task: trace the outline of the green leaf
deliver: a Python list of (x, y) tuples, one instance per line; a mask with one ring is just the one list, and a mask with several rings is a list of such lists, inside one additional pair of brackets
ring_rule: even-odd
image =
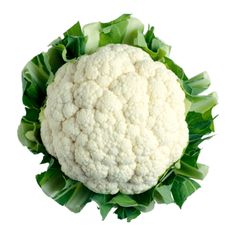
[[(164, 57), (161, 59), (161, 63), (162, 61), (166, 66), (169, 69), (181, 80), (184, 81), (188, 80), (188, 78), (184, 72), (182, 68), (175, 63), (169, 58), (168, 57)], [(188, 90), (186, 86), (185, 89), (186, 90)], [(184, 85), (186, 85), (185, 82)]]
[[(168, 56), (170, 52), (171, 48), (170, 46), (166, 44), (161, 40), (155, 36), (154, 31), (154, 27), (149, 27), (149, 28), (145, 35), (144, 35), (146, 43), (147, 43), (147, 48), (145, 49), (144, 50), (148, 52), (154, 60), (159, 60), (163, 58)], [(150, 50), (147, 50), (148, 49)]]
[[(65, 62), (62, 55), (63, 54), (64, 46), (58, 47), (59, 46), (54, 46), (50, 48), (49, 49), (47, 53), (48, 61), (50, 65), (52, 73), (55, 75), (55, 74), (57, 71)], [(54, 76), (51, 76), (48, 81), (48, 85), (49, 84), (54, 80)]]
[(125, 21), (120, 21), (116, 23), (111, 24), (104, 27), (102, 23), (101, 26), (100, 36), (99, 43), (99, 47), (109, 44), (113, 43), (117, 44), (118, 43), (122, 43), (123, 39), (125, 35), (127, 26), (128, 24), (128, 20), (123, 20)]
[(171, 185), (160, 185), (162, 186), (157, 186), (155, 189), (154, 193), (154, 197), (157, 202), (157, 203), (161, 204), (165, 203), (163, 204), (169, 204), (174, 202), (174, 201), (171, 190)]
[(96, 51), (99, 46), (102, 46), (111, 43), (121, 43), (122, 40), (125, 34), (127, 25), (128, 25), (128, 20), (131, 16), (127, 14), (125, 14), (110, 22), (105, 23), (97, 22), (85, 25), (82, 30), (85, 37), (86, 37), (85, 52), (86, 54), (90, 54)]
[(41, 160), (40, 164), (50, 163), (55, 160), (53, 159), (55, 158), (53, 158), (48, 154), (49, 155), (44, 155), (42, 161)]
[(99, 194), (95, 193), (92, 197), (92, 201), (93, 200), (98, 204), (103, 221), (104, 220), (112, 208), (114, 206), (108, 202), (111, 200), (112, 196), (113, 195), (105, 194)]
[(137, 47), (139, 47), (146, 51), (153, 57), (157, 56), (156, 55), (156, 54), (150, 51), (149, 50), (147, 47), (147, 45), (145, 39), (145, 38), (142, 32), (138, 31), (137, 32), (133, 34), (133, 38), (132, 42), (133, 40), (132, 45), (133, 45)]
[(50, 52), (50, 48), (49, 51), (51, 54), (53, 49), (55, 53), (55, 50), (59, 52), (58, 53), (60, 63), (61, 65), (61, 58), (63, 59), (64, 63), (77, 58), (85, 53), (85, 44), (86, 40), (84, 36), (76, 36), (66, 35), (64, 39), (53, 42), (52, 45), (53, 46)]
[(138, 206), (137, 202), (129, 196), (121, 193), (120, 193), (116, 195), (108, 202), (111, 204), (116, 204), (123, 207), (134, 207)]
[[(188, 124), (189, 134), (189, 139), (190, 143), (193, 142), (195, 142), (199, 140), (205, 135), (209, 134), (214, 131), (214, 120), (211, 113), (211, 110), (209, 110), (205, 113), (189, 112), (187, 115), (186, 120)], [(197, 145), (199, 144), (198, 142)]]
[[(76, 186), (74, 185), (72, 186), (70, 187), (72, 188), (69, 187), (62, 191), (61, 191), (54, 197), (53, 198), (56, 202), (63, 206), (66, 205), (66, 204), (72, 196), (74, 193)], [(76, 211), (71, 210), (74, 212)]]
[(93, 193), (93, 192), (86, 188), (83, 184), (78, 182), (76, 185), (75, 189), (72, 195), (65, 205), (68, 209), (75, 213), (80, 212), (85, 205), (89, 202), (90, 202), (91, 197)]
[(46, 195), (47, 195), (53, 199), (61, 205), (65, 205), (67, 208), (73, 212), (79, 212), (91, 199), (93, 192), (88, 189), (81, 183), (77, 181), (71, 179), (66, 176), (61, 172), (59, 163), (55, 160), (49, 165), (48, 170), (36, 176), (36, 179), (39, 185)]
[(171, 190), (175, 203), (181, 208), (186, 199), (201, 186), (196, 182), (193, 180), (183, 176), (178, 175), (178, 176), (175, 177), (172, 185)]
[(190, 113), (191, 111), (199, 113), (204, 113), (208, 111), (214, 107), (217, 103), (217, 96), (215, 92), (212, 93), (208, 95), (198, 96), (187, 96), (187, 99), (191, 102)]
[[(136, 46), (135, 45), (139, 46), (138, 45), (135, 41), (138, 35), (143, 35), (144, 25), (143, 26), (142, 22), (135, 18), (131, 17), (128, 21), (128, 23), (125, 34), (123, 38), (123, 39), (122, 43), (125, 44)], [(145, 44), (142, 46), (146, 46), (146, 43), (144, 38), (144, 42), (142, 38), (142, 42)]]
[(115, 25), (118, 23), (123, 22), (130, 19), (131, 18), (131, 14), (122, 14), (122, 15), (115, 19), (106, 23), (101, 23), (101, 26), (104, 28), (108, 26)]
[(147, 212), (152, 210), (154, 207), (155, 201), (154, 203), (153, 194), (154, 188), (151, 188), (151, 189), (139, 194), (136, 194), (129, 196), (136, 201), (138, 205), (135, 208), (143, 212)]
[(150, 48), (152, 48), (152, 42), (154, 38), (155, 40), (154, 27), (149, 27), (145, 35), (145, 40), (147, 44), (148, 48), (152, 49)]
[(149, 204), (143, 203), (140, 202), (137, 207), (135, 207), (136, 209), (142, 212), (148, 212), (153, 210), (155, 206), (155, 202), (153, 198), (152, 200)]
[(134, 219), (138, 217), (141, 213), (140, 211), (133, 207), (128, 207), (126, 208), (122, 207), (118, 207), (114, 213), (118, 215), (116, 216), (120, 219), (127, 219), (127, 222), (129, 222)]
[(189, 93), (192, 95), (197, 95), (208, 89), (208, 88), (210, 85), (210, 81), (209, 76), (207, 72), (203, 72), (184, 82), (190, 89)]
[(197, 143), (195, 142), (193, 142), (189, 143), (187, 147), (184, 152), (183, 156), (181, 157), (181, 161), (183, 161), (188, 164), (194, 167), (198, 166), (197, 165), (197, 160), (201, 150), (200, 149), (198, 146), (199, 145), (199, 141), (197, 139)]
[(36, 177), (37, 182), (44, 192), (44, 193), (53, 198), (57, 193), (63, 189), (66, 183), (66, 182), (59, 170), (55, 169), (51, 169), (38, 175)]
[[(148, 53), (154, 60), (158, 60), (165, 56), (169, 55), (170, 47), (159, 39), (152, 33), (152, 35), (149, 33), (154, 29), (152, 28), (144, 35), (143, 31), (144, 27), (142, 23), (138, 19), (130, 17), (130, 15), (126, 14), (118, 18), (113, 21), (106, 23), (97, 22), (87, 25), (83, 27), (83, 32), (87, 39), (85, 49), (86, 54), (93, 53), (99, 47), (109, 44), (115, 44), (120, 43), (127, 44), (141, 48)], [(152, 42), (149, 44), (146, 43), (146, 38)]]
[(129, 21), (131, 21), (134, 19), (132, 18), (131, 18), (130, 14), (124, 14), (112, 21), (105, 23), (100, 23), (101, 29), (100, 28), (99, 42), (99, 46), (102, 46), (113, 43), (122, 43), (126, 37), (126, 41), (129, 36), (130, 32), (128, 25), (129, 25)]
[(80, 24), (79, 20), (77, 23), (76, 23), (65, 32), (64, 34), (65, 38), (67, 36), (83, 36), (82, 30)]
[[(145, 36), (143, 33), (143, 28), (139, 27), (141, 28), (137, 28), (136, 31), (134, 30), (130, 37), (129, 43), (128, 44), (141, 48), (151, 56), (153, 60), (157, 61), (168, 55), (170, 51), (170, 46), (169, 46), (163, 42), (153, 34), (154, 35), (147, 35), (149, 34), (149, 30), (146, 34)], [(151, 44), (146, 41), (149, 40), (151, 41)]]
[(126, 208), (133, 207), (140, 211), (145, 212), (151, 211), (154, 207), (153, 194), (153, 189), (151, 189), (141, 194), (129, 195), (119, 193), (112, 198), (108, 203), (111, 204), (120, 206)]
[(45, 53), (41, 53), (33, 58), (32, 60), (27, 63), (22, 72), (23, 97), (23, 102), (26, 107), (37, 109), (40, 109), (44, 102), (46, 95), (47, 82), (53, 75), (49, 64), (47, 55)]
[(101, 23), (99, 22), (95, 22), (97, 23), (92, 23), (84, 26), (83, 29), (83, 34), (84, 34), (86, 39), (85, 50), (85, 54), (90, 54), (96, 51), (96, 50), (99, 46), (100, 34), (101, 27)]
[(134, 20), (130, 16), (129, 14), (125, 14), (110, 22), (105, 23), (97, 22), (86, 25), (83, 28), (83, 33), (86, 37), (85, 53), (90, 54), (96, 51), (99, 46), (103, 46), (108, 44), (117, 43), (127, 43), (130, 39), (130, 35), (139, 28), (139, 24), (133, 24)]
[[(27, 147), (31, 152), (35, 154), (43, 152), (42, 153), (46, 152), (45, 151), (45, 149), (41, 141), (40, 134), (40, 125), (38, 122), (34, 122), (27, 119), (27, 115), (23, 117), (17, 131), (18, 138), (22, 145)], [(29, 112), (28, 115), (29, 117)]]
[(62, 43), (65, 47), (66, 53), (66, 57), (62, 58), (66, 61), (71, 60), (75, 58), (77, 58), (85, 53), (85, 38), (83, 36), (79, 37), (71, 36), (66, 36), (62, 41)]
[(26, 110), (25, 120), (26, 118), (28, 121), (37, 122), (35, 123), (39, 122), (39, 118), (38, 120), (40, 111), (39, 109), (35, 109), (31, 108), (31, 109), (29, 108), (24, 109)]
[(195, 164), (197, 165), (196, 167), (191, 165), (190, 165), (182, 160), (180, 161), (181, 165), (180, 169), (175, 169), (174, 171), (176, 174), (192, 178), (197, 179), (203, 180), (207, 174), (208, 172), (208, 167), (205, 165), (199, 163)]

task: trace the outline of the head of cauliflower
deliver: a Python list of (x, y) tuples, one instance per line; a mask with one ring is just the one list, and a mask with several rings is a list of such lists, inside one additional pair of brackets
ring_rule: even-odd
[(50, 154), (57, 158), (64, 173), (71, 178), (80, 181), (92, 191), (105, 194), (114, 194), (120, 191), (125, 194), (136, 194), (146, 191), (155, 185), (162, 174), (175, 162), (180, 158), (188, 142), (188, 129), (185, 119), (185, 95), (180, 86), (177, 77), (160, 62), (154, 62), (146, 52), (138, 48), (122, 44), (111, 44), (100, 48), (94, 53), (90, 55), (84, 55), (75, 61), (67, 63), (60, 68), (56, 74), (55, 79), (47, 88), (47, 99), (43, 118), (41, 122), (41, 136), (43, 143)]

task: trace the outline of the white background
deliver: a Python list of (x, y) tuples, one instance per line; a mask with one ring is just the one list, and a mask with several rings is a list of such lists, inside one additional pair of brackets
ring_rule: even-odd
[[(236, 146), (235, 129), (236, 62), (235, 58), (236, 52), (236, 22), (234, 1), (226, 0), (193, 0), (167, 0), (163, 1), (137, 0), (103, 0), (95, 1), (87, 0), (81, 1), (77, 0), (57, 1), (8, 0), (0, 2), (0, 105), (1, 109), (0, 122), (0, 235), (22, 235), (26, 236), (35, 235), (113, 235), (179, 235), (183, 236), (210, 235), (236, 235), (235, 223), (236, 199), (235, 189), (236, 185), (236, 159), (235, 150)], [(150, 24), (155, 26), (157, 35), (172, 46), (171, 58), (183, 67), (190, 77), (202, 71), (207, 70), (211, 76), (212, 84), (211, 90), (216, 90), (219, 97), (219, 104), (214, 113), (219, 115), (215, 122), (216, 128), (216, 134), (214, 138), (203, 145), (200, 161), (209, 165), (210, 169), (209, 175), (202, 183), (202, 188), (189, 198), (180, 211), (176, 205), (158, 205), (151, 213), (143, 214), (137, 219), (130, 223), (118, 220), (114, 214), (110, 214), (106, 221), (102, 221), (94, 203), (88, 204), (80, 214), (74, 214), (45, 196), (37, 185), (34, 175), (44, 170), (47, 166), (38, 166), (42, 156), (34, 156), (18, 142), (16, 132), (20, 119), (24, 112), (21, 102), (21, 71), (24, 64), (36, 54), (46, 49), (48, 44), (78, 20), (83, 24), (95, 21), (110, 21), (123, 13), (131, 13), (144, 22), (146, 26)]]

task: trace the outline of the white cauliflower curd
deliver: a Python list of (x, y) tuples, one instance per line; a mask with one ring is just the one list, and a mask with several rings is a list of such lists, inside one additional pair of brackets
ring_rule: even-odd
[(81, 56), (78, 60), (67, 63), (60, 68), (56, 74), (55, 79), (47, 88), (47, 99), (43, 118), (41, 122), (41, 136), (43, 143), (50, 154), (57, 158), (64, 173), (71, 178), (80, 181), (92, 191), (105, 194), (114, 194), (119, 191), (125, 194), (136, 194), (146, 191), (155, 185), (162, 174), (175, 162), (180, 158), (188, 142), (188, 129), (185, 120), (185, 95), (180, 86), (174, 73), (169, 70), (160, 62), (154, 62), (148, 54), (139, 48), (122, 44), (112, 44), (99, 48), (94, 54)]

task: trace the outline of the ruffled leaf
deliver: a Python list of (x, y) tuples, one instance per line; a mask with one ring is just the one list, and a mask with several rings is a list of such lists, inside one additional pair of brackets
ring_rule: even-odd
[(44, 192), (47, 195), (53, 199), (61, 205), (65, 206), (70, 210), (75, 213), (81, 211), (84, 206), (90, 201), (93, 194), (93, 192), (88, 189), (81, 183), (77, 181), (73, 180), (69, 178), (60, 170), (60, 166), (58, 162), (54, 158), (54, 160), (45, 172), (37, 175), (36, 178), (37, 182)]
[(96, 202), (98, 204), (100, 212), (101, 215), (103, 220), (105, 219), (110, 211), (113, 207), (113, 205), (114, 204), (110, 203), (110, 201), (113, 197), (112, 195), (108, 194), (99, 194), (95, 193), (92, 197), (92, 200)]
[(191, 179), (183, 176), (177, 175), (179, 176), (176, 176), (171, 187), (171, 191), (176, 204), (181, 208), (186, 199), (201, 186), (198, 183)]
[(199, 163), (195, 163), (195, 166), (191, 166), (193, 165), (187, 163), (182, 160), (180, 162), (180, 169), (175, 168), (174, 172), (175, 172), (176, 175), (181, 175), (183, 176), (192, 178), (197, 179), (203, 180), (207, 174), (208, 172), (208, 167), (205, 165)]
[(39, 110), (26, 108), (26, 115), (22, 117), (21, 122), (18, 128), (17, 132), (18, 138), (22, 144), (23, 145), (27, 147), (31, 152), (35, 154), (40, 153), (45, 153), (46, 151), (43, 144), (42, 143), (40, 135), (40, 123), (38, 122)]
[(137, 207), (138, 205), (138, 203), (129, 196), (124, 194), (121, 194), (121, 193), (117, 195), (112, 198), (109, 202), (109, 203), (113, 204), (117, 205), (116, 204), (123, 207)]
[(163, 185), (162, 186), (158, 186), (155, 188), (154, 195), (154, 199), (158, 202), (156, 203), (163, 204), (169, 204), (174, 202), (174, 201), (171, 190), (171, 185)]
[(140, 211), (133, 207), (118, 207), (115, 211), (114, 213), (117, 215), (118, 219), (127, 219), (127, 222), (129, 222), (134, 219), (138, 217), (141, 213)]
[(210, 79), (208, 74), (207, 73), (206, 71), (195, 76), (190, 79), (185, 81), (185, 83), (189, 88), (189, 94), (193, 95), (197, 95), (207, 90), (210, 85)]

